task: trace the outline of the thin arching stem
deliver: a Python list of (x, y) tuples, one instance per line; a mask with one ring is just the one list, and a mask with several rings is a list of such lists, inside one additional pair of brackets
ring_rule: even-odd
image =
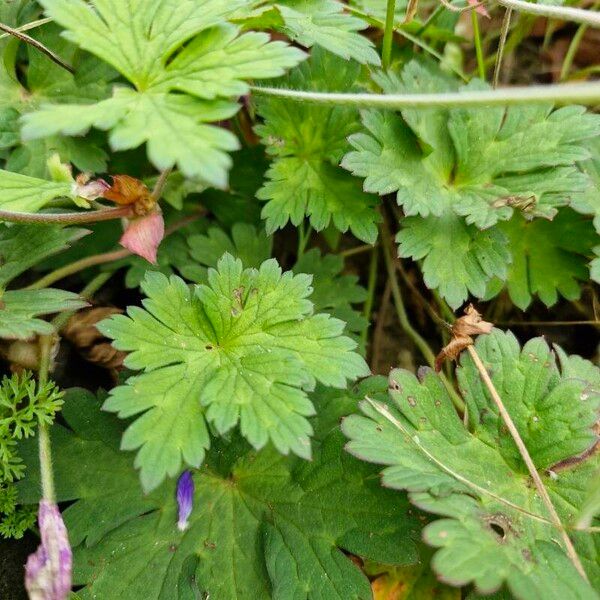
[(587, 24), (591, 26), (600, 28), (600, 12), (565, 6), (560, 6), (547, 4), (535, 3), (522, 0), (497, 0), (499, 4), (512, 9), (531, 14), (561, 20)]
[(113, 208), (94, 211), (67, 213), (35, 213), (4, 211), (0, 209), (0, 221), (40, 224), (59, 224), (66, 225), (90, 223), (115, 219), (132, 216), (134, 209), (130, 206)]
[(471, 14), (474, 42), (476, 53), (478, 75), (481, 80), (485, 81), (486, 77), (486, 73), (485, 62), (481, 37), (477, 12), (472, 9)]
[[(124, 247), (116, 250), (86, 257), (50, 272), (35, 282), (24, 289), (41, 289), (47, 287), (64, 278), (91, 267), (109, 263), (125, 258), (133, 253)], [(183, 218), (176, 222), (165, 230), (165, 237), (169, 235), (178, 229), (185, 226), (199, 218), (204, 213), (197, 213)]]
[(0, 22), (0, 30), (30, 45), (40, 51), (54, 62), (74, 75), (74, 69), (55, 53), (38, 41), (26, 34), (21, 30), (13, 28)]
[[(39, 27), (52, 21), (52, 18), (49, 17), (45, 17), (13, 29), (15, 31), (20, 33), (26, 31)], [(5, 32), (5, 33), (0, 34), (0, 40), (9, 37), (11, 34)]]
[(318, 104), (352, 106), (360, 108), (372, 107), (377, 108), (402, 109), (408, 107), (450, 107), (473, 106), (497, 106), (546, 101), (562, 105), (572, 103), (594, 105), (600, 102), (600, 82), (556, 84), (504, 88), (497, 90), (486, 90), (440, 93), (412, 94), (328, 93), (323, 92), (301, 91), (291, 89), (253, 86), (252, 90), (255, 94), (281, 97), (300, 102), (309, 102)]
[(512, 8), (507, 8), (504, 15), (501, 29), (501, 33), (499, 41), (498, 52), (497, 50), (493, 79), (493, 88), (496, 89), (498, 85), (501, 71), (507, 37), (510, 27), (510, 23), (512, 15)]

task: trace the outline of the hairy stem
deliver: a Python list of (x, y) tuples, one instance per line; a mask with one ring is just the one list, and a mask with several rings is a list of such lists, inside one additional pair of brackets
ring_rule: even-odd
[(503, 421), (511, 435), (526, 465), (538, 492), (550, 515), (552, 522), (559, 531), (563, 540), (568, 555), (573, 564), (584, 580), (588, 581), (586, 573), (563, 524), (556, 510), (523, 440), (494, 385), (486, 368), (473, 345), (469, 345), (467, 349), (500, 414)]
[(498, 85), (499, 81), (504, 53), (512, 15), (512, 8), (507, 8), (504, 15), (501, 28), (501, 32), (494, 70), (493, 79), (493, 88), (496, 89)]
[(172, 171), (172, 167), (166, 169), (161, 172), (155, 185), (152, 191), (152, 196), (155, 201), (157, 201), (160, 199), (163, 190), (168, 178)]
[(132, 252), (124, 248), (118, 250), (90, 256), (84, 258), (59, 268), (50, 272), (24, 289), (41, 289), (47, 287), (68, 276), (74, 274), (91, 267), (116, 261), (129, 256)]
[(382, 46), (382, 66), (384, 70), (387, 70), (391, 61), (391, 57), (393, 37), (394, 27), (395, 8), (396, 0), (387, 0), (386, 12), (386, 16), (383, 41)]
[(587, 10), (565, 6), (561, 6), (529, 2), (524, 0), (496, 0), (505, 7), (531, 14), (556, 19), (581, 23), (585, 23), (593, 27), (600, 27), (600, 13), (591, 10)]
[(74, 69), (56, 54), (51, 50), (38, 41), (26, 34), (21, 30), (13, 28), (0, 22), (0, 30), (30, 45), (40, 51), (54, 62), (66, 70), (73, 74), (74, 73)]
[(41, 224), (61, 224), (68, 225), (73, 224), (90, 223), (115, 219), (132, 216), (134, 209), (130, 206), (125, 206), (121, 207), (85, 212), (59, 213), (31, 213), (6, 211), (0, 210), (0, 221)]
[[(51, 448), (49, 433), (47, 424), (40, 420), (38, 427), (38, 436), (42, 497), (46, 500), (52, 503), (56, 502), (52, 465)], [(45, 336), (40, 336), (39, 342), (40, 350), (40, 358), (38, 376), (38, 383), (41, 387), (47, 382), (50, 366), (52, 347), (54, 339), (54, 335), (47, 335)]]
[(257, 94), (286, 98), (300, 102), (310, 102), (319, 104), (398, 109), (412, 107), (495, 106), (547, 101), (562, 104), (575, 103), (593, 105), (600, 102), (600, 82), (587, 82), (585, 83), (568, 83), (504, 88), (497, 90), (465, 91), (461, 92), (413, 94), (332, 93), (303, 91), (282, 88), (262, 87), (252, 86), (252, 91)]
[[(127, 249), (124, 248), (116, 250), (86, 257), (50, 272), (24, 289), (39, 289), (47, 287), (64, 278), (91, 267), (116, 261), (126, 257), (133, 253)], [(192, 222), (202, 215), (198, 213), (183, 218), (176, 222), (165, 230), (165, 237), (169, 235), (178, 229)]]
[[(381, 228), (383, 253), (390, 282), (392, 295), (396, 309), (398, 319), (403, 330), (415, 344), (421, 352), (429, 366), (433, 368), (435, 364), (435, 355), (425, 340), (413, 327), (408, 317), (397, 278), (395, 263), (391, 253), (392, 242), (391, 237), (385, 222)], [(458, 395), (451, 383), (441, 372), (439, 376), (450, 397), (458, 410), (463, 411), (465, 406), (463, 401)]]
[(486, 70), (480, 31), (477, 12), (475, 10), (471, 10), (471, 17), (476, 55), (478, 75), (481, 80), (485, 81), (486, 77)]

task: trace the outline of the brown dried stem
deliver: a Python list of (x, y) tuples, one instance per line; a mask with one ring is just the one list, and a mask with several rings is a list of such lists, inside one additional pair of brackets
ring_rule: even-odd
[(556, 510), (524, 442), (493, 383), (486, 368), (473, 345), (469, 345), (467, 349), (482, 379), (499, 411), (501, 417), (512, 437), (525, 463), (540, 496), (550, 515), (552, 523), (559, 531), (563, 540), (568, 556), (577, 570), (584, 580), (588, 581), (587, 575), (563, 524)]

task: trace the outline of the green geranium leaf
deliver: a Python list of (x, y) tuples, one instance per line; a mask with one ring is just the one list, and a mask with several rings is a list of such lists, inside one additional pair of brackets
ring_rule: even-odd
[[(247, 598), (285, 600), (301, 589), (304, 599), (358, 600), (371, 597), (368, 579), (340, 549), (389, 564), (412, 564), (418, 559), (414, 540), (418, 537), (419, 521), (408, 514), (409, 504), (395, 492), (380, 488), (371, 468), (343, 452), (340, 432), (327, 430), (320, 436), (313, 463), (281, 455), (270, 446), (257, 453), (236, 437), (228, 443), (218, 439), (198, 471), (194, 471), (195, 493), (188, 529), (178, 531), (174, 483), (168, 482), (147, 496), (143, 494), (128, 455), (118, 451), (121, 424), (114, 417), (99, 412), (99, 403), (88, 391), (70, 390), (65, 400), (63, 416), (70, 429), (57, 425), (51, 431), (58, 501), (73, 501), (63, 513), (75, 551), (75, 583), (86, 586), (78, 592), (82, 598), (145, 596), (162, 600), (174, 600), (187, 593), (190, 597)], [(21, 448), (31, 476), (19, 484), (21, 502), (36, 502), (39, 492), (36, 445), (27, 443)], [(379, 380), (362, 387), (344, 399), (345, 413), (354, 411), (359, 395), (374, 387), (381, 389)], [(324, 431), (316, 422), (315, 430)]]
[(44, 259), (64, 250), (89, 232), (85, 230), (73, 228), (63, 228), (56, 226), (51, 226), (16, 224), (12, 225), (0, 224), (0, 289), (5, 288), (10, 281)]
[(372, 42), (357, 32), (367, 27), (367, 23), (362, 20), (344, 12), (344, 4), (335, 0), (283, 0), (274, 4), (279, 10), (284, 22), (282, 29), (289, 37), (305, 47), (311, 47), (317, 45), (347, 60), (353, 59), (361, 63), (366, 63), (376, 65), (380, 65), (380, 58)]
[[(469, 356), (463, 355), (458, 372), (460, 388), (468, 408), (469, 428), (464, 427), (438, 377), (431, 371), (422, 372), (419, 379), (407, 371), (395, 370), (390, 376), (390, 399), (387, 404), (376, 398), (363, 404), (364, 416), (348, 416), (342, 427), (349, 439), (348, 451), (364, 460), (387, 465), (382, 475), (385, 486), (409, 491), (409, 497), (418, 507), (443, 517), (424, 528), (424, 539), (439, 550), (433, 558), (433, 567), (444, 581), (460, 586), (473, 582), (480, 593), (496, 591), (505, 581), (516, 598), (597, 598), (596, 593), (579, 575), (558, 543), (558, 537), (522, 460)], [(578, 358), (568, 358), (560, 351), (560, 366), (544, 339), (533, 339), (521, 349), (513, 334), (496, 331), (477, 340), (476, 348), (519, 431), (565, 525), (572, 525), (585, 499), (589, 477), (598, 469), (598, 455), (585, 458), (598, 439), (594, 429), (600, 401), (598, 368)], [(597, 551), (587, 534), (573, 533), (574, 544), (595, 587), (600, 580)]]
[(588, 258), (593, 252), (594, 245), (598, 243), (598, 237), (590, 220), (569, 209), (561, 209), (556, 217), (551, 221), (543, 219), (527, 220), (516, 214), (510, 221), (500, 224), (499, 229), (505, 234), (513, 254), (512, 264), (508, 268), (506, 284), (511, 300), (524, 311), (531, 303), (534, 295), (538, 296), (542, 302), (548, 306), (554, 305), (558, 300), (560, 295), (570, 300), (577, 300), (581, 295), (580, 282), (589, 279)]
[(0, 170), (0, 209), (15, 212), (36, 212), (52, 200), (62, 197), (75, 198), (71, 183), (49, 181), (45, 179), (36, 178), (5, 170)]
[[(423, 261), (424, 278), (428, 287), (437, 288), (453, 307), (460, 305), (470, 293), (482, 298), (492, 277), (506, 279), (508, 262), (517, 262), (522, 255), (504, 243), (505, 235), (496, 224), (510, 219), (516, 209), (528, 217), (554, 218), (560, 206), (571, 205), (579, 211), (596, 185), (578, 163), (589, 156), (588, 139), (600, 135), (600, 119), (581, 107), (571, 106), (553, 110), (551, 104), (509, 107), (405, 109), (399, 112), (369, 110), (362, 113), (363, 132), (354, 133), (349, 139), (354, 150), (344, 156), (341, 165), (364, 180), (364, 190), (382, 195), (393, 193), (406, 216), (399, 237), (400, 255)], [(458, 90), (458, 83), (425, 62), (411, 61), (398, 76), (392, 72), (375, 75), (375, 81), (388, 93), (430, 93)], [(474, 81), (461, 89), (478, 89), (486, 87), (480, 82)], [(553, 252), (561, 253), (557, 244)]]
[(504, 280), (507, 276), (511, 255), (506, 236), (498, 227), (482, 231), (472, 225), (468, 225), (448, 207), (439, 217), (411, 217), (404, 219), (403, 226), (396, 239), (399, 244), (399, 255), (422, 261), (422, 270), (425, 284), (432, 289), (439, 289), (441, 294), (452, 308), (458, 308), (470, 294), (480, 297), (485, 295), (487, 282), (494, 277)]
[(91, 4), (78, 0), (42, 0), (46, 13), (66, 29), (65, 34), (69, 40), (115, 67), (134, 87), (115, 86), (112, 97), (93, 104), (46, 105), (40, 110), (24, 117), (23, 136), (29, 140), (59, 134), (70, 136), (83, 134), (91, 127), (110, 131), (109, 140), (112, 150), (128, 150), (146, 142), (150, 161), (161, 170), (176, 165), (185, 176), (204, 180), (218, 187), (225, 187), (231, 160), (227, 152), (237, 149), (238, 143), (234, 135), (226, 130), (206, 123), (230, 118), (240, 107), (229, 99), (248, 92), (245, 80), (279, 76), (303, 59), (304, 53), (280, 41), (270, 42), (268, 34), (252, 32), (244, 34), (225, 20), (241, 5), (239, 1), (224, 3), (219, 0), (188, 1), (164, 0), (97, 0)]
[(272, 239), (267, 236), (263, 230), (258, 230), (253, 225), (245, 223), (237, 223), (232, 226), (230, 236), (221, 228), (211, 227), (206, 234), (196, 234), (188, 237), (189, 254), (192, 261), (180, 269), (185, 278), (200, 283), (206, 282), (209, 267), (216, 267), (220, 258), (226, 253), (241, 260), (244, 266), (252, 268), (259, 268), (262, 263), (271, 256)]
[[(367, 111), (362, 119), (369, 134), (358, 134), (349, 140), (356, 149), (344, 158), (343, 165), (357, 175), (365, 178), (365, 189), (381, 194), (397, 191), (397, 200), (408, 215), (439, 215), (447, 203), (470, 223), (486, 228), (511, 217), (515, 206), (535, 215), (552, 216), (558, 206), (575, 202), (586, 193), (590, 180), (577, 166), (577, 162), (590, 156), (585, 141), (600, 134), (600, 120), (597, 115), (586, 113), (583, 107), (571, 106), (553, 110), (551, 104), (508, 107), (404, 110), (400, 113)], [(400, 76), (393, 73), (376, 75), (375, 79), (386, 93), (413, 93), (453, 91), (459, 86), (433, 67), (414, 61), (404, 68)], [(474, 81), (463, 90), (486, 88), (481, 82)]]
[(239, 423), (244, 437), (256, 448), (261, 448), (270, 440), (279, 451), (309, 458), (311, 428), (307, 418), (315, 411), (306, 393), (318, 382), (344, 388), (347, 380), (368, 374), (369, 370), (363, 359), (353, 351), (356, 343), (342, 335), (344, 323), (325, 314), (314, 314), (310, 296), (310, 276), (283, 273), (274, 259), (266, 261), (257, 269), (243, 269), (241, 262), (226, 253), (208, 276), (208, 284), (190, 289), (180, 278), (149, 272), (142, 287), (149, 298), (144, 302), (145, 310), (130, 307), (127, 316), (118, 315), (98, 325), (102, 333), (113, 339), (116, 348), (131, 352), (124, 362), (131, 369), (144, 369), (143, 373), (130, 379), (127, 385), (114, 388), (104, 407), (126, 417), (144, 412), (128, 429), (123, 438), (124, 449), (141, 448), (136, 460), (145, 490), (155, 488), (167, 475), (174, 476), (181, 468), (182, 459), (191, 466), (200, 466), (209, 443), (206, 419), (222, 435)]
[(56, 289), (43, 289), (39, 290), (12, 290), (4, 292), (0, 301), (0, 338), (13, 339), (27, 339), (32, 337), (36, 334), (50, 334), (54, 332), (54, 327), (49, 323), (36, 317), (59, 312), (74, 310), (87, 306), (87, 302), (74, 293)]
[(107, 155), (101, 147), (101, 140), (91, 137), (86, 139), (51, 136), (43, 139), (27, 140), (21, 138), (18, 123), (21, 116), (36, 110), (44, 103), (85, 103), (105, 98), (108, 92), (108, 83), (115, 75), (114, 71), (94, 57), (82, 53), (73, 45), (59, 35), (60, 29), (54, 24), (47, 24), (32, 31), (34, 38), (55, 52), (76, 69), (75, 75), (52, 62), (35, 47), (23, 45), (27, 54), (27, 66), (23, 75), (21, 63), (7, 60), (12, 46), (0, 43), (0, 54), (4, 57), (3, 66), (0, 70), (0, 147), (12, 150), (6, 161), (6, 168), (36, 177), (48, 177), (46, 161), (49, 155), (55, 152), (64, 160), (73, 164), (82, 171), (97, 172), (106, 170)]
[[(269, 154), (275, 157), (267, 173), (267, 181), (256, 195), (267, 202), (262, 213), (269, 234), (289, 222), (298, 226), (308, 215), (311, 225), (320, 232), (332, 222), (337, 229), (344, 232), (349, 229), (355, 236), (371, 244), (376, 238), (379, 215), (375, 207), (377, 198), (362, 191), (358, 182), (336, 166), (348, 147), (347, 137), (360, 127), (357, 110), (344, 107), (327, 107), (296, 103), (274, 98), (263, 98), (257, 107), (265, 122), (256, 128)], [(310, 89), (332, 91), (347, 91), (353, 88), (359, 73), (359, 65), (341, 59), (319, 50), (314, 50), (310, 60), (291, 73), (285, 85), (297, 89)]]
[(380, 65), (380, 59), (373, 42), (358, 32), (369, 26), (365, 21), (348, 13), (345, 4), (337, 0), (269, 0), (265, 2), (250, 2), (235, 14), (234, 20), (243, 24), (245, 28), (254, 28), (270, 30), (275, 29), (284, 33), (291, 39), (306, 48), (319, 47), (348, 60), (352, 59), (364, 64)]
[(312, 275), (314, 289), (311, 299), (315, 306), (315, 310), (326, 312), (346, 323), (348, 331), (352, 333), (357, 340), (369, 324), (363, 315), (352, 306), (366, 301), (367, 294), (366, 290), (358, 284), (358, 278), (354, 275), (344, 274), (344, 261), (341, 256), (331, 254), (321, 255), (319, 249), (312, 249), (301, 256), (292, 269), (296, 273), (308, 273)]

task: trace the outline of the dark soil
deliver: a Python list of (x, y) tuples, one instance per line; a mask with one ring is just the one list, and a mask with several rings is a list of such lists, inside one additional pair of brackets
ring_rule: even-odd
[(27, 600), (27, 596), (23, 582), (24, 566), (28, 555), (37, 549), (38, 540), (34, 534), (27, 534), (22, 540), (10, 540), (0, 539), (0, 598), (3, 600)]

